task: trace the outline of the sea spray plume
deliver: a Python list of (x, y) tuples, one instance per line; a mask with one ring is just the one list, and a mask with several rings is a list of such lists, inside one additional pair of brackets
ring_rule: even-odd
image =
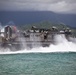
[[(56, 39), (58, 43), (56, 45), (52, 44), (48, 47), (43, 47), (33, 48), (29, 50), (26, 49), (26, 48), (22, 50), (13, 52), (12, 51), (10, 52), (11, 51), (5, 52), (0, 52), (0, 54), (11, 54), (24, 53), (44, 53), (57, 52), (76, 52), (76, 43), (72, 42), (73, 41), (68, 41), (65, 37), (64, 35), (56, 35)], [(59, 38), (59, 42), (58, 40)]]
[(71, 42), (73, 41), (68, 41), (65, 37), (64, 35), (56, 35), (57, 40), (56, 38), (57, 44), (56, 45), (52, 44), (48, 47), (44, 47), (34, 48), (29, 51), (28, 52), (25, 48), (24, 52), (26, 53), (35, 52), (45, 53), (52, 52), (76, 52), (76, 43)]
[[(76, 43), (75, 43), (72, 41), (68, 41), (65, 37), (65, 35), (57, 35), (56, 34), (55, 39), (57, 43), (57, 45), (50, 45), (51, 50), (54, 51), (65, 52), (72, 51), (76, 51)], [(74, 39), (73, 38), (73, 40), (74, 40)]]
[(4, 53), (7, 52), (11, 52), (10, 48), (6, 48), (0, 47), (0, 51), (1, 53), (4, 52)]
[(76, 43), (76, 38), (75, 37), (71, 37), (68, 39), (74, 43)]
[(22, 32), (19, 31), (18, 34), (18, 38), (17, 38), (20, 43), (20, 47), (22, 48), (20, 48), (21, 50), (27, 48), (26, 42), (26, 38), (24, 37)]
[(25, 50), (27, 52), (39, 52), (43, 53), (47, 52), (45, 53), (50, 52), (67, 52), (71, 51), (72, 52), (76, 52), (76, 43), (72, 42), (73, 41), (68, 41), (65, 37), (65, 35), (61, 34), (63, 35), (56, 35), (54, 40), (58, 43), (56, 45), (52, 44), (48, 47), (46, 47), (34, 48), (29, 51)]
[(32, 41), (31, 44), (32, 48), (36, 48), (37, 46), (37, 48), (41, 46), (40, 40), (41, 41), (40, 37), (37, 37), (35, 34), (37, 33), (33, 34), (35, 33), (31, 33), (30, 36), (30, 41)]
[(54, 39), (57, 44), (62, 43), (65, 41), (68, 42), (68, 41), (65, 36), (64, 34), (58, 34), (54, 36)]

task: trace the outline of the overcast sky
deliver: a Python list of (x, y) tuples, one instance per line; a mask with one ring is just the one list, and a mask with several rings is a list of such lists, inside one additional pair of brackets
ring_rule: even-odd
[(51, 11), (59, 13), (72, 13), (76, 14), (76, 0), (0, 0), (0, 11)]

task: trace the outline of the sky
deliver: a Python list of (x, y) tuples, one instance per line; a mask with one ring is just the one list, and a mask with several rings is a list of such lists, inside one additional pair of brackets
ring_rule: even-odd
[(76, 14), (76, 0), (0, 0), (0, 11), (52, 11), (58, 13), (69, 13)]

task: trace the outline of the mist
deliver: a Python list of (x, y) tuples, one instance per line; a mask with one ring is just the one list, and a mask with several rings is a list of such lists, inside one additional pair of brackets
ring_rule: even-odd
[[(76, 52), (76, 38), (71, 38), (71, 41), (68, 41), (65, 37), (65, 35), (56, 35), (54, 38), (54, 40), (57, 42), (54, 44), (50, 44), (50, 46), (48, 47), (43, 47), (39, 45), (37, 48), (37, 44), (35, 47), (33, 44), (33, 48), (29, 49), (29, 50), (26, 48), (21, 50), (15, 51), (11, 51), (9, 48), (4, 50), (3, 48), (0, 48), (0, 54), (12, 54), (25, 53), (45, 53), (58, 52)], [(35, 37), (35, 36), (34, 35), (34, 37)], [(37, 38), (36, 37), (36, 39), (37, 39)], [(39, 40), (39, 39), (38, 38), (38, 40)], [(26, 47), (26, 44), (25, 45)]]

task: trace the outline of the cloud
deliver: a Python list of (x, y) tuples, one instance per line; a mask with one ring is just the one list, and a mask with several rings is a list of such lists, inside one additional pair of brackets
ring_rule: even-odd
[(75, 13), (76, 15), (76, 7), (75, 9), (76, 5), (76, 0), (0, 0), (0, 11), (32, 11), (30, 10), (35, 11), (51, 11), (61, 13)]

